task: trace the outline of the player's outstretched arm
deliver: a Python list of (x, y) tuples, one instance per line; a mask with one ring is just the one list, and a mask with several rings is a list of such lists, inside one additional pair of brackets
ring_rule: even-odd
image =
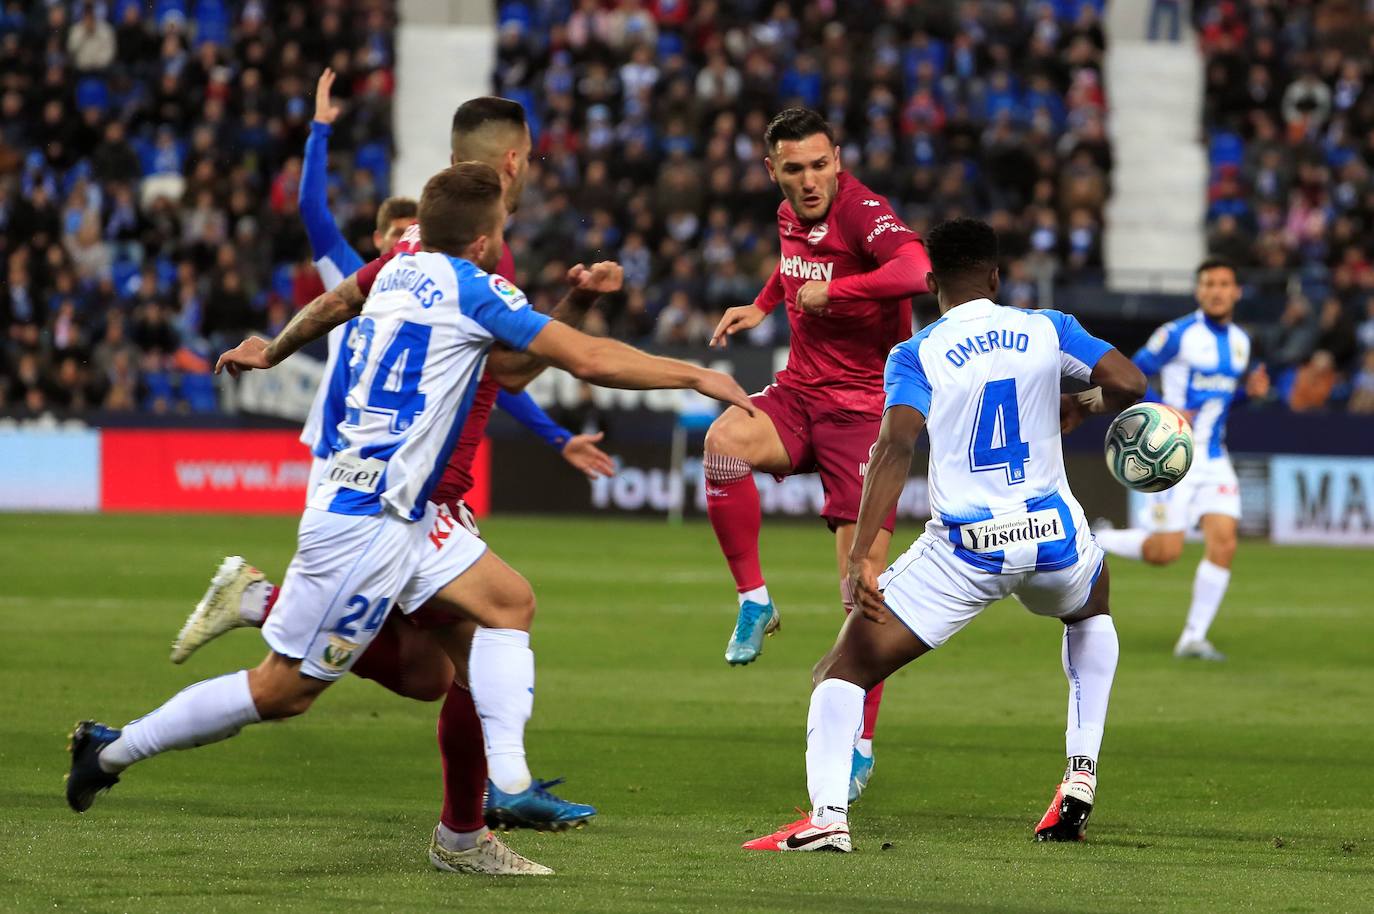
[(909, 473), (916, 442), (927, 421), (921, 412), (910, 406), (898, 404), (886, 409), (865, 476), (855, 535), (848, 560), (846, 585), (866, 617), (880, 623), (885, 621), (886, 606), (877, 584), (878, 569), (873, 567), (869, 558), (873, 543), (885, 520), (897, 504)]
[[(582, 327), (588, 313), (601, 296), (619, 291), (623, 284), (623, 268), (617, 263), (608, 261), (595, 263), (590, 267), (578, 264), (569, 269), (566, 278), (571, 288), (548, 315), (553, 319), (577, 329)], [(519, 393), (547, 367), (548, 363), (529, 353), (500, 348), (491, 350), (486, 371), (509, 393)]]
[(551, 322), (542, 329), (529, 345), (529, 351), (581, 379), (600, 386), (628, 389), (690, 389), (726, 403), (738, 406), (753, 415), (754, 409), (747, 393), (728, 375), (679, 360), (650, 355), (618, 341), (590, 336), (558, 322)]
[(361, 292), (356, 275), (348, 278), (339, 286), (319, 296), (298, 312), (281, 332), (270, 342), (260, 337), (250, 337), (238, 346), (221, 355), (215, 366), (215, 374), (227, 369), (234, 378), (242, 371), (271, 368), (276, 365), (308, 343), (324, 336), (335, 327), (355, 317), (361, 312), (366, 296)]
[(1093, 387), (1084, 393), (1061, 396), (1061, 433), (1067, 433), (1078, 427), (1088, 415), (1119, 412), (1144, 397), (1148, 386), (1148, 380), (1139, 367), (1118, 350), (1113, 348), (1107, 351), (1093, 367), (1090, 380)]

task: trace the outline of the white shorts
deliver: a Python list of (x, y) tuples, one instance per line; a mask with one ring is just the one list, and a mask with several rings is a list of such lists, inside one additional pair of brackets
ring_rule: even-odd
[(1144, 495), (1138, 518), (1138, 525), (1151, 533), (1182, 532), (1194, 529), (1203, 515), (1216, 514), (1239, 519), (1241, 515), (1241, 504), (1238, 478), (1228, 456), (1195, 462), (1183, 479), (1173, 487), (1162, 492)]
[(389, 512), (363, 516), (342, 515), (307, 507), (298, 528), (298, 546), (281, 587), (280, 596), (263, 629), (263, 637), (274, 651), (302, 662), (302, 674), (332, 682), (344, 675), (373, 639), (393, 607), (410, 613), (477, 562), (487, 546), (455, 519), (446, 507), (429, 504), (422, 520), (411, 522)]
[(1034, 614), (1055, 617), (1069, 616), (1083, 608), (1102, 570), (1104, 554), (1083, 525), (1077, 535), (1078, 562), (1066, 568), (1052, 571), (999, 574), (983, 571), (958, 558), (950, 541), (926, 532), (878, 580), (888, 608), (929, 648), (938, 648), (977, 616), (987, 606), (1012, 594)]

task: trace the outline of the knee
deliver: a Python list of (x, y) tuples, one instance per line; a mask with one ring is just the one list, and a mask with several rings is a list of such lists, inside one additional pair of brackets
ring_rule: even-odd
[(1237, 538), (1233, 535), (1218, 537), (1206, 544), (1206, 557), (1209, 562), (1224, 568), (1230, 568), (1237, 548)]
[(813, 667), (811, 674), (811, 682), (813, 689), (830, 677), (830, 672), (833, 666), (833, 661), (830, 655), (828, 654), (818, 661)]
[(747, 443), (738, 423), (732, 420), (728, 412), (712, 423), (707, 432), (704, 445), (706, 453), (734, 457), (744, 457)]
[(1165, 538), (1153, 537), (1145, 541), (1142, 550), (1142, 559), (1149, 564), (1160, 566), (1168, 565), (1178, 560), (1181, 556), (1183, 549), (1182, 537), (1175, 538), (1171, 537)]
[(405, 684), (405, 697), (424, 702), (435, 702), (445, 697), (453, 680), (451, 676), (446, 678), (439, 675), (431, 675), (427, 673), (408, 680)]
[(536, 602), (532, 588), (522, 579), (523, 588), (514, 591), (503, 600), (497, 612), (498, 623), (489, 627), (513, 629), (525, 631), (531, 630), (536, 608)]

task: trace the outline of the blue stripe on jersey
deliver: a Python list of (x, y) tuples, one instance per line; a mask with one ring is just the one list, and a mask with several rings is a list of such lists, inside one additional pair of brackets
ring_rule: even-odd
[(1158, 374), (1165, 364), (1177, 357), (1183, 332), (1199, 319), (1196, 314), (1190, 314), (1161, 326), (1162, 336), (1158, 330), (1143, 347), (1132, 357), (1132, 361), (1148, 376)]
[(962, 532), (962, 525), (976, 523), (993, 519), (993, 514), (989, 508), (972, 509), (967, 516), (957, 518), (949, 515), (941, 514), (941, 523), (948, 527), (948, 535), (956, 556), (972, 566), (989, 573), (1001, 574), (1006, 554), (1001, 550), (978, 553), (963, 547)]
[[(1218, 373), (1228, 376), (1235, 377), (1230, 343), (1231, 329), (1229, 324), (1219, 328), (1208, 322), (1206, 322), (1216, 341), (1218, 352)], [(1212, 432), (1208, 446), (1209, 457), (1218, 458), (1224, 455), (1224, 435), (1226, 422), (1230, 406), (1235, 396), (1234, 391), (1230, 396), (1226, 397), (1212, 427)]]
[(1058, 491), (1027, 500), (1026, 507), (1028, 513), (1052, 508), (1058, 512), (1065, 531), (1065, 539), (1038, 544), (1035, 571), (1040, 572), (1060, 570), (1074, 565), (1078, 560), (1076, 539), (1077, 529), (1073, 521), (1071, 511)]
[(1061, 351), (1086, 367), (1089, 375), (1097, 363), (1112, 349), (1112, 345), (1088, 333), (1076, 317), (1057, 310), (1046, 309), (1028, 312), (1050, 320), (1055, 328)]
[(446, 435), (435, 466), (430, 475), (418, 493), (410, 516), (410, 520), (419, 520), (424, 514), (426, 505), (433, 490), (441, 478), (460, 435), (473, 402), (485, 367), (485, 355), (475, 365), (470, 379), (454, 416), (454, 420)]
[(321, 420), (319, 438), (311, 449), (314, 456), (322, 459), (337, 451), (344, 449), (344, 438), (339, 427), (344, 418), (352, 351), (349, 345), (360, 318), (353, 318), (345, 324), (342, 340), (336, 353), (331, 375), (322, 381), (328, 388), (321, 406)]

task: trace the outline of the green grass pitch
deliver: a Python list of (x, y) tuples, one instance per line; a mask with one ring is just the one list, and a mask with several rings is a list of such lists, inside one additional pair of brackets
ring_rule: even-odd
[(289, 519), (9, 516), (0, 517), (3, 725), (0, 744), (0, 910), (145, 912), (518, 910), (522, 912), (769, 911), (1367, 911), (1374, 907), (1374, 561), (1369, 552), (1243, 544), (1214, 638), (1232, 660), (1219, 666), (1175, 662), (1168, 653), (1186, 610), (1197, 549), (1167, 571), (1113, 560), (1113, 604), (1123, 647), (1101, 763), (1099, 802), (1084, 845), (1038, 846), (1030, 838), (1062, 768), (1065, 684), (1059, 661), (1060, 626), (1006, 602), (993, 607), (947, 646), (894, 677), (881, 713), (874, 783), (851, 817), (858, 851), (852, 855), (748, 854), (738, 844), (790, 820), (806, 801), (803, 754), (809, 668), (831, 641), (840, 619), (830, 538), (819, 525), (770, 525), (764, 532), (764, 564), (785, 623), (755, 666), (731, 670), (721, 657), (734, 615), (731, 588), (707, 526), (602, 520), (490, 519), (487, 539), (534, 583), (541, 602), (535, 636), (540, 685), (528, 743), (537, 775), (566, 775), (565, 796), (598, 804), (602, 814), (587, 830), (565, 835), (513, 834), (513, 846), (559, 871), (551, 880), (496, 880), (433, 873), (424, 858), (440, 789), (433, 733), (438, 707), (401, 700), (357, 678), (341, 682), (302, 720), (254, 728), (228, 743), (162, 757), (135, 768), (84, 817), (69, 813), (62, 798), (66, 731), (83, 716), (121, 724), (193, 681), (257, 662), (265, 650), (256, 632), (235, 632), (175, 668), (166, 648), (221, 555), (240, 551), (278, 577), (290, 556), (295, 524)]

